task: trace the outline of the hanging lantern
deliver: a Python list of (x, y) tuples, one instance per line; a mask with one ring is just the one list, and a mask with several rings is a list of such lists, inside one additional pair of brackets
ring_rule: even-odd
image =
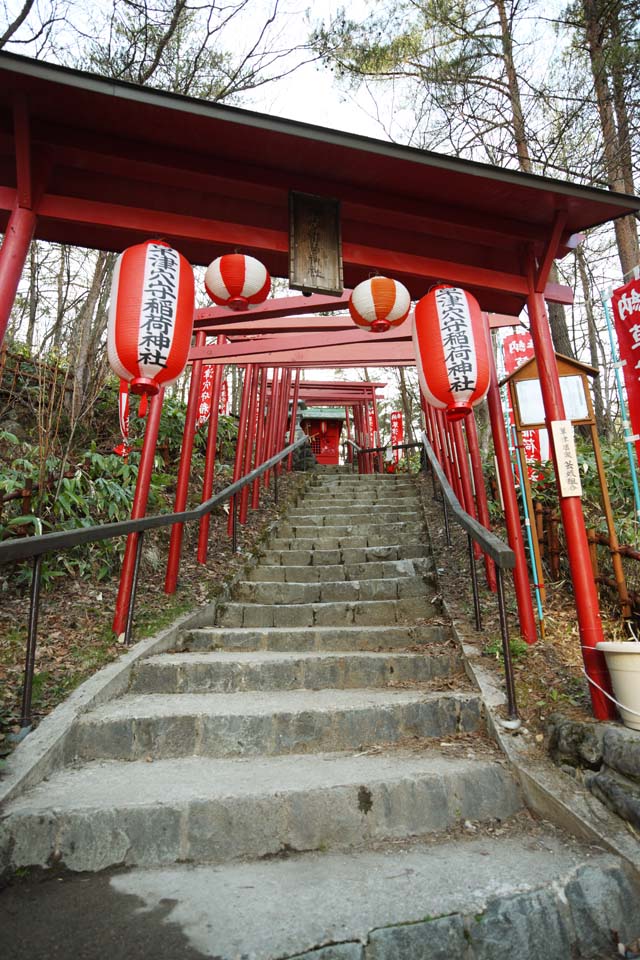
[(264, 302), (269, 294), (271, 287), (271, 279), (264, 265), (251, 256), (239, 254), (229, 254), (215, 259), (208, 267), (205, 274), (205, 287), (208, 294), (215, 303), (239, 311), (248, 310), (251, 306)]
[(392, 326), (399, 326), (408, 316), (411, 304), (409, 292), (401, 283), (385, 277), (377, 276), (357, 285), (352, 292), (349, 304), (349, 310), (354, 323), (375, 333), (386, 332)]
[(488, 390), (490, 377), (488, 347), (484, 320), (478, 301), (464, 290), (443, 285), (433, 289), (416, 304), (413, 328), (413, 339), (420, 384), (427, 402), (437, 408), (445, 410), (448, 419), (457, 420), (470, 413), (471, 409), (484, 398)]
[(157, 394), (160, 385), (166, 386), (176, 380), (185, 368), (191, 341), (194, 317), (194, 281), (192, 268), (185, 258), (163, 241), (153, 240), (128, 248), (118, 257), (113, 276), (107, 329), (109, 362), (115, 374), (129, 383), (132, 394)]

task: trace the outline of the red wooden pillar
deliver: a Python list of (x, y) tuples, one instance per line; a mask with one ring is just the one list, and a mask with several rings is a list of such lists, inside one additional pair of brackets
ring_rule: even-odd
[[(280, 405), (279, 420), (274, 453), (278, 453), (285, 447), (285, 437), (287, 429), (289, 401), (291, 391), (292, 371), (289, 367), (283, 370), (283, 382), (280, 401)], [(274, 467), (278, 475), (281, 475), (283, 468), (283, 462), (281, 461)]]
[[(233, 477), (233, 482), (236, 482), (241, 476), (244, 459), (244, 452), (248, 421), (248, 412), (252, 377), (254, 368), (252, 364), (248, 364), (245, 368), (243, 387), (239, 414), (238, 429)], [(228, 522), (228, 535), (232, 537), (233, 527), (233, 523), (234, 497), (230, 503), (230, 508)]]
[[(467, 450), (460, 420), (451, 421), (451, 430), (455, 446), (459, 469), (461, 490), (463, 495), (462, 502), (467, 513), (477, 520), (476, 508), (473, 493)], [(473, 546), (475, 558), (479, 560), (483, 552), (474, 540)]]
[[(595, 649), (597, 643), (604, 640), (597, 592), (590, 560), (589, 548), (580, 497), (563, 497), (558, 486), (558, 495), (576, 604), (579, 632), (585, 669), (590, 681), (589, 686), (594, 716), (600, 720), (612, 719), (616, 716), (613, 704), (598, 687), (612, 695), (611, 686), (604, 655)], [(566, 419), (554, 349), (543, 296), (535, 290), (535, 280), (530, 276), (530, 291), (527, 302), (545, 412), (545, 417), (554, 464), (558, 476), (557, 459), (551, 428), (552, 422)]]
[[(380, 446), (380, 435), (378, 411), (375, 397), (375, 393), (373, 390), (372, 397), (372, 401), (374, 420), (374, 446)], [(380, 473), (384, 472), (383, 452), (379, 451), (377, 455), (378, 461), (378, 469)]]
[[(353, 440), (351, 426), (350, 409), (348, 405), (345, 405), (345, 415), (346, 435), (348, 440)], [(347, 443), (347, 463), (352, 464), (353, 462), (353, 448), (350, 443)]]
[[(188, 489), (202, 379), (202, 360), (195, 360), (192, 364), (189, 392), (177, 480), (174, 507), (176, 513), (185, 510), (188, 496)], [(177, 583), (184, 524), (177, 523), (172, 526), (170, 540), (164, 589), (167, 594), (175, 593)], [(205, 346), (206, 336), (204, 331), (197, 331), (195, 339), (195, 347)]]
[[(265, 459), (265, 410), (267, 393), (268, 377), (268, 368), (262, 367), (260, 371), (259, 396), (258, 403), (256, 445), (254, 467), (261, 465)], [(260, 478), (256, 478), (252, 485), (252, 509), (256, 510), (259, 506), (260, 490)]]
[[(151, 398), (132, 508), (131, 519), (138, 519), (145, 515), (155, 455), (164, 395), (164, 389), (161, 385), (157, 394)], [(121, 635), (125, 628), (131, 590), (137, 544), (139, 534), (133, 533), (128, 536), (126, 544), (112, 629), (117, 636)]]
[[(280, 389), (280, 369), (274, 367), (272, 373), (271, 390), (268, 403), (265, 449), (265, 460), (268, 460), (273, 455), (275, 432), (277, 428), (277, 413), (279, 401)], [(263, 482), (265, 489), (268, 488), (270, 480), (270, 471), (265, 471)]]
[[(292, 408), (290, 420), (289, 437), (289, 444), (293, 443), (295, 439), (295, 429), (301, 378), (301, 368), (297, 368), (292, 401)], [(293, 463), (293, 450), (289, 455), (287, 462), (287, 469), (290, 473)]]
[(533, 606), (529, 584), (526, 556), (518, 506), (500, 397), (496, 367), (490, 332), (487, 328), (487, 336), (489, 340), (489, 358), (491, 378), (487, 399), (493, 440), (504, 507), (504, 511), (508, 542), (515, 555), (515, 566), (513, 574), (521, 636), (529, 644), (535, 643), (537, 638)]
[(463, 503), (463, 497), (460, 482), (457, 463), (453, 449), (449, 426), (441, 409), (436, 408), (435, 412), (437, 421), (439, 428), (445, 460), (445, 473), (447, 473), (447, 478), (459, 501)]
[[(212, 392), (211, 411), (209, 416), (205, 464), (201, 502), (208, 500), (212, 496), (215, 465), (215, 459), (221, 391), (224, 372), (224, 364), (216, 364)], [(207, 557), (208, 540), (211, 514), (208, 514), (200, 519), (197, 558), (198, 562), (205, 564)], [(226, 342), (226, 338), (220, 336), (217, 343)]]
[[(465, 419), (465, 429), (470, 457), (475, 490), (475, 494), (477, 513), (480, 522), (487, 530), (491, 530), (486, 490), (482, 467), (475, 415), (473, 411)], [(492, 592), (497, 592), (497, 585), (494, 561), (485, 553), (484, 558), (486, 579), (487, 585)]]
[[(257, 402), (258, 370), (254, 367), (251, 374), (250, 395), (246, 436), (246, 442), (242, 475), (247, 475), (251, 470), (251, 464), (254, 445), (256, 437), (256, 414)], [(248, 485), (243, 488), (240, 498), (239, 520), (241, 524), (246, 524), (248, 512), (249, 489)]]
[(20, 206), (16, 203), (11, 214), (0, 250), (0, 346), (4, 339), (24, 265), (35, 230), (36, 222), (36, 215), (34, 211)]

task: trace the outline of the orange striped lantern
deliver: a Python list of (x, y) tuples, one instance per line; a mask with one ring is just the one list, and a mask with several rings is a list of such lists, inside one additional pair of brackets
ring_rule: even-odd
[(448, 419), (457, 420), (467, 415), (488, 393), (490, 373), (488, 347), (484, 319), (479, 305), (473, 296), (461, 289), (442, 285), (433, 289), (416, 304), (413, 328), (413, 339), (420, 384), (427, 403), (445, 411)]
[(380, 276), (376, 276), (357, 285), (352, 292), (349, 304), (349, 310), (354, 323), (375, 333), (387, 332), (392, 326), (398, 326), (407, 318), (411, 304), (409, 292), (402, 284), (392, 279)]
[(266, 300), (271, 290), (271, 279), (264, 265), (253, 257), (240, 254), (228, 254), (214, 260), (207, 269), (205, 275), (205, 288), (211, 299), (219, 306), (226, 306), (235, 311), (243, 311)]
[(193, 328), (195, 295), (193, 271), (188, 261), (163, 241), (152, 240), (126, 249), (117, 259), (112, 280), (107, 332), (109, 362), (115, 374), (129, 383), (131, 392), (135, 394), (152, 395), (158, 392), (160, 385), (166, 386), (178, 378), (186, 366)]

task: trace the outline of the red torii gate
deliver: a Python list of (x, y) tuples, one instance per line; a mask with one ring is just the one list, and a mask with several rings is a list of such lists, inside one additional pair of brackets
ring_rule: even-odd
[[(117, 251), (155, 235), (164, 236), (194, 264), (205, 264), (236, 246), (261, 258), (273, 276), (288, 275), (288, 198), (292, 190), (340, 200), (344, 281), (351, 288), (374, 272), (388, 273), (404, 283), (415, 301), (438, 281), (466, 287), (487, 311), (517, 316), (526, 304), (540, 373), (547, 425), (566, 418), (544, 300), (571, 303), (571, 290), (547, 283), (553, 261), (574, 247), (580, 230), (638, 211), (640, 199), (520, 173), (148, 89), (3, 53), (0, 57), (0, 228), (6, 232), (0, 254), (0, 342), (4, 334), (31, 238)], [(607, 686), (603, 657), (592, 648), (603, 636), (580, 499), (559, 497), (586, 664), (591, 678)], [(349, 350), (350, 363), (386, 349), (389, 366), (392, 338), (372, 346), (334, 341), (332, 347)], [(205, 346), (207, 323), (222, 322), (215, 310), (197, 319), (198, 348)], [(285, 365), (276, 391), (280, 413), (293, 366)], [(610, 713), (604, 697), (592, 691), (597, 716)], [(295, 367), (312, 362), (290, 351), (287, 358)], [(268, 442), (277, 439), (283, 423), (281, 415)], [(159, 403), (154, 403), (149, 417), (153, 423), (159, 416)], [(257, 312), (265, 320), (282, 314)], [(344, 307), (344, 298), (334, 298), (335, 307)], [(248, 363), (247, 373), (265, 360)], [(295, 314), (308, 312), (302, 301)], [(308, 303), (309, 313), (324, 309)]]

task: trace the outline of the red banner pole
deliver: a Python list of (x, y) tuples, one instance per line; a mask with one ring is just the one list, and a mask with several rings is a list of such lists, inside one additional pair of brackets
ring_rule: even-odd
[[(250, 363), (245, 368), (242, 394), (240, 406), (233, 476), (233, 482), (236, 482), (241, 476), (244, 457), (245, 440), (247, 431), (248, 419), (248, 411), (253, 367)], [(230, 537), (233, 535), (233, 524), (234, 504), (233, 497), (229, 504), (229, 514), (227, 530)]]
[[(140, 461), (131, 515), (131, 519), (137, 519), (145, 516), (158, 436), (164, 393), (164, 389), (161, 385), (157, 394), (151, 398)], [(126, 544), (112, 628), (118, 637), (124, 632), (130, 596), (138, 537), (137, 533), (128, 535)]]
[[(374, 417), (375, 445), (380, 446), (380, 434), (378, 410), (375, 395), (375, 389), (372, 389), (372, 401)], [(377, 454), (378, 460), (378, 467), (379, 473), (384, 473), (384, 464), (382, 451)]]
[[(251, 464), (256, 434), (256, 410), (257, 404), (258, 370), (254, 367), (252, 370), (250, 389), (250, 399), (248, 413), (248, 420), (246, 436), (246, 443), (243, 468), (243, 475), (248, 474), (251, 470)], [(239, 522), (244, 525), (247, 522), (249, 494), (249, 487), (248, 485), (243, 488), (240, 497)]]
[[(558, 485), (558, 496), (575, 599), (583, 660), (588, 679), (594, 716), (600, 720), (615, 719), (615, 706), (598, 687), (611, 696), (612, 692), (604, 655), (595, 649), (597, 643), (604, 640), (597, 591), (593, 575), (581, 501), (579, 496), (563, 496)], [(530, 291), (527, 302), (545, 412), (545, 418), (557, 478), (559, 472), (551, 425), (553, 421), (566, 420), (566, 416), (553, 344), (543, 294), (536, 292), (532, 265), (530, 276)]]
[[(195, 360), (192, 365), (188, 400), (187, 405), (174, 503), (174, 512), (182, 512), (186, 507), (191, 466), (202, 379), (202, 360)], [(172, 525), (170, 540), (164, 589), (165, 593), (172, 594), (176, 590), (184, 525), (180, 523)], [(197, 331), (195, 339), (196, 348), (205, 345), (207, 335), (201, 331)]]
[[(215, 465), (215, 460), (221, 392), (224, 372), (224, 364), (216, 364), (212, 391), (211, 408), (208, 425), (207, 442), (201, 503), (207, 500), (212, 496)], [(198, 540), (197, 559), (200, 564), (206, 564), (211, 514), (209, 513), (200, 519)], [(227, 339), (223, 337), (218, 337), (218, 343)]]
[[(464, 420), (468, 448), (470, 454), (472, 471), (474, 483), (477, 514), (480, 522), (487, 530), (491, 530), (488, 505), (475, 417), (473, 410)], [(493, 593), (497, 592), (497, 583), (494, 563), (490, 556), (484, 554), (485, 571), (487, 586)]]

